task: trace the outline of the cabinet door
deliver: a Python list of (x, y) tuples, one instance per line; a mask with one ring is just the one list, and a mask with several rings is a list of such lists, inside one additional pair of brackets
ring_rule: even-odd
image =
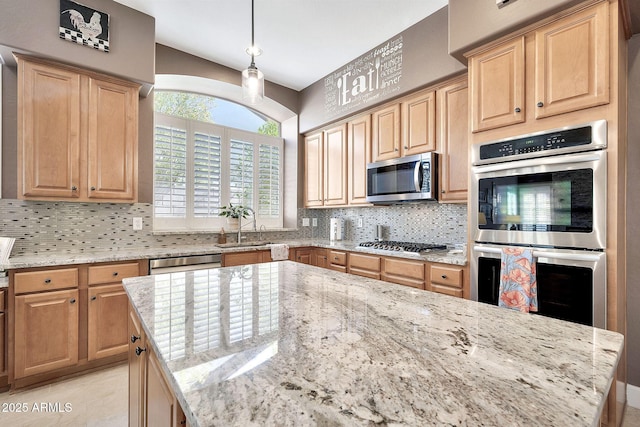
[(435, 101), (436, 95), (435, 91), (428, 91), (426, 92), (421, 92), (409, 98), (403, 100), (401, 107), (402, 129), (402, 155), (405, 156), (436, 150), (436, 116)]
[(129, 306), (128, 323), (128, 333), (129, 339), (128, 344), (129, 352), (128, 356), (129, 380), (129, 426), (144, 426), (144, 395), (146, 356), (146, 351), (139, 351), (136, 354), (136, 349), (145, 350), (145, 337), (141, 325), (133, 308)]
[(366, 165), (372, 161), (371, 148), (371, 115), (366, 115), (348, 122), (348, 201), (349, 205), (366, 204), (367, 178)]
[(471, 120), (472, 132), (477, 132), (518, 123), (525, 122), (525, 38), (521, 36), (470, 58), (469, 67), (471, 98)]
[(3, 289), (0, 293), (0, 376), (4, 376), (7, 374), (6, 345), (7, 329), (6, 331), (7, 323), (7, 318), (5, 310), (6, 304), (5, 299), (6, 293)]
[(535, 117), (540, 118), (609, 103), (609, 30), (608, 1), (545, 26), (536, 31), (535, 36), (536, 56), (535, 61)]
[(305, 138), (304, 146), (305, 166), (305, 207), (321, 206), (324, 204), (323, 175), (323, 133), (318, 133)]
[(77, 364), (78, 358), (78, 289), (16, 296), (15, 300), (15, 378), (19, 378)]
[(88, 198), (134, 201), (137, 197), (137, 186), (138, 94), (137, 88), (106, 81), (90, 78), (89, 83), (88, 134)]
[(469, 159), (468, 128), (468, 120), (464, 119), (468, 117), (468, 88), (466, 78), (439, 89), (437, 93), (438, 103), (438, 113), (440, 164), (440, 193), (439, 201), (444, 202), (467, 202)]
[(88, 291), (88, 360), (93, 360), (114, 355), (126, 353), (128, 342), (128, 324), (127, 320), (128, 304), (128, 298), (121, 284), (90, 287)]
[(222, 264), (224, 267), (242, 265), (255, 264), (270, 261), (270, 251), (248, 251), (246, 252), (226, 253), (222, 255)]
[(318, 267), (327, 268), (328, 266), (327, 250), (323, 248), (313, 248), (311, 252), (311, 264)]
[(145, 398), (145, 425), (151, 427), (174, 427), (174, 421), (177, 417), (177, 403), (161, 371), (160, 363), (151, 348), (147, 346), (147, 360), (146, 375)]
[(38, 197), (73, 198), (79, 197), (80, 173), (80, 76), (76, 73), (18, 59), (18, 148), (18, 198)]
[(372, 113), (372, 136), (373, 158), (374, 162), (400, 157), (400, 104), (395, 104)]
[(324, 206), (346, 205), (347, 201), (347, 140), (346, 125), (342, 125), (325, 131), (324, 140)]

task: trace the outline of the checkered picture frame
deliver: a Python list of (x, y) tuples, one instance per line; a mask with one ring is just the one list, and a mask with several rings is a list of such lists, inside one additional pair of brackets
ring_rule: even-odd
[(102, 40), (98, 39), (97, 43), (94, 40), (84, 37), (82, 33), (62, 27), (60, 27), (60, 38), (70, 41), (74, 42), (81, 45), (89, 46), (104, 52), (109, 52), (109, 41)]

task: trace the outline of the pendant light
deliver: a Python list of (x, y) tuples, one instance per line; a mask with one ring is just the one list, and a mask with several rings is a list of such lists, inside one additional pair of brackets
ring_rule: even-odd
[(254, 0), (251, 0), (251, 46), (246, 51), (251, 57), (251, 62), (248, 68), (242, 72), (242, 85), (243, 99), (250, 104), (255, 104), (261, 101), (264, 97), (264, 75), (255, 65), (254, 57), (261, 54), (261, 50), (256, 47), (254, 41)]

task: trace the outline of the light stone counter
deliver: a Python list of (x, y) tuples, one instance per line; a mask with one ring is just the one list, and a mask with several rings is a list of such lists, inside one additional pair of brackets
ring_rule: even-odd
[[(262, 246), (222, 247), (215, 244), (209, 245), (179, 245), (158, 247), (130, 248), (125, 247), (118, 250), (69, 253), (51, 253), (11, 257), (7, 264), (0, 264), (0, 270), (6, 270), (39, 267), (47, 267), (63, 265), (124, 261), (138, 259), (148, 259), (210, 254), (264, 250), (269, 248), (266, 244)], [(380, 255), (390, 256), (461, 265), (466, 265), (466, 257), (462, 254), (449, 254), (447, 250), (429, 252), (422, 255), (404, 252), (383, 251), (358, 247), (356, 242), (331, 242), (327, 240), (310, 239), (308, 240), (289, 240), (274, 242), (288, 244), (290, 248), (312, 246), (370, 253)]]
[(271, 263), (125, 279), (125, 289), (178, 400), (192, 426), (235, 426), (396, 425), (419, 426), (463, 425), (506, 426), (596, 426), (622, 350), (623, 337), (617, 333), (400, 286), (341, 273), (289, 261)]

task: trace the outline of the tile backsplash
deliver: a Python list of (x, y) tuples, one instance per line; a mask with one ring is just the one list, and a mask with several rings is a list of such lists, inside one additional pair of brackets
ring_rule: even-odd
[[(149, 204), (82, 203), (64, 202), (43, 202), (0, 199), (0, 236), (17, 238), (11, 256), (41, 254), (50, 252), (69, 253), (117, 250), (194, 244), (209, 244), (217, 240), (217, 234), (154, 234), (152, 230), (153, 205)], [(329, 218), (343, 218), (345, 223), (345, 239), (357, 242), (374, 240), (377, 224), (384, 225), (386, 239), (407, 241), (452, 244), (466, 242), (467, 218), (466, 205), (424, 203), (393, 206), (332, 209), (298, 209), (298, 229), (291, 231), (276, 231), (264, 233), (263, 239), (271, 240), (286, 239), (329, 238)], [(142, 231), (134, 231), (132, 225), (133, 217), (142, 217), (144, 226)], [(317, 227), (302, 227), (302, 218), (317, 218)], [(258, 240), (257, 233), (246, 233), (249, 240)], [(363, 227), (358, 227), (359, 219)]]

